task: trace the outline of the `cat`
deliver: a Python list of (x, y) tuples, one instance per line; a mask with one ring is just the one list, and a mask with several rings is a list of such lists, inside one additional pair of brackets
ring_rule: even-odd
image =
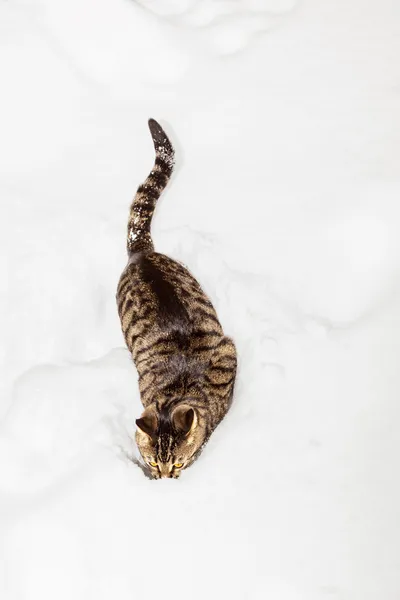
[(156, 154), (154, 167), (145, 181), (138, 189), (130, 209), (127, 240), (128, 263), (120, 278), (117, 291), (117, 304), (125, 341), (138, 371), (140, 396), (145, 411), (136, 422), (136, 443), (149, 474), (154, 478), (178, 478), (182, 471), (194, 462), (216, 427), (227, 413), (232, 400), (237, 364), (236, 350), (233, 341), (225, 336), (212, 304), (196, 280), (182, 264), (162, 254), (155, 252), (151, 235), (151, 222), (156, 203), (169, 180), (174, 167), (174, 150), (162, 127), (152, 118), (148, 122)]

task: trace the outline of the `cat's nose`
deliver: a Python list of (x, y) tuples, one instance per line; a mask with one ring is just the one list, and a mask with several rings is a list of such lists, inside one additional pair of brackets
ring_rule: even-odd
[(170, 470), (170, 469), (169, 465), (160, 465), (160, 472), (161, 478), (170, 478), (172, 477), (172, 473)]

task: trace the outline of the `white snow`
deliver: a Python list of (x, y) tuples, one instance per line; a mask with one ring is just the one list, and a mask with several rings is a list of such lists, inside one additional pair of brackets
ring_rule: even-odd
[[(398, 481), (400, 359), (400, 220), (399, 193), (400, 111), (399, 107), (400, 5), (390, 1), (256, 0), (21, 0), (0, 4), (1, 142), (0, 293), (0, 598), (6, 600), (130, 600), (134, 598), (272, 600), (397, 600), (400, 596), (400, 485)], [(156, 248), (187, 263), (214, 301), (225, 329), (237, 342), (240, 364), (234, 405), (196, 464), (177, 480), (148, 481), (134, 462), (134, 420), (141, 412), (135, 369), (123, 342), (115, 304), (116, 283), (125, 264), (126, 226), (130, 199), (153, 165), (153, 146), (146, 124), (150, 116), (161, 121), (176, 145), (177, 171), (156, 212), (153, 231)]]

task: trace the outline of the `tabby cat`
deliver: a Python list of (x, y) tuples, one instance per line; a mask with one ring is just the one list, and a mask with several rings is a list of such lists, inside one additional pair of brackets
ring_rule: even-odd
[(137, 421), (136, 441), (147, 470), (154, 478), (167, 477), (177, 478), (183, 470), (194, 462), (213, 431), (226, 414), (231, 404), (237, 365), (235, 346), (231, 339), (225, 336), (213, 306), (196, 280), (185, 267), (165, 255), (155, 252), (150, 231), (152, 217), (158, 198), (166, 186), (172, 172), (174, 163), (174, 150), (162, 127), (151, 118), (148, 122), (156, 153), (155, 165), (147, 178), (138, 189), (130, 210), (127, 245), (129, 261), (120, 278), (117, 293), (118, 310), (126, 343), (135, 363), (139, 376), (139, 386), (144, 412)]

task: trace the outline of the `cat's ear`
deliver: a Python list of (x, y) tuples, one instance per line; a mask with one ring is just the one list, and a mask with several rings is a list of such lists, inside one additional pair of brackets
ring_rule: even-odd
[(181, 405), (176, 408), (173, 413), (172, 418), (174, 429), (186, 435), (192, 430), (196, 427), (197, 421), (197, 416), (195, 410), (189, 406), (185, 405)]
[(154, 411), (150, 409), (146, 409), (140, 418), (136, 420), (136, 424), (139, 430), (153, 439), (156, 437), (157, 427), (157, 419), (156, 415)]

